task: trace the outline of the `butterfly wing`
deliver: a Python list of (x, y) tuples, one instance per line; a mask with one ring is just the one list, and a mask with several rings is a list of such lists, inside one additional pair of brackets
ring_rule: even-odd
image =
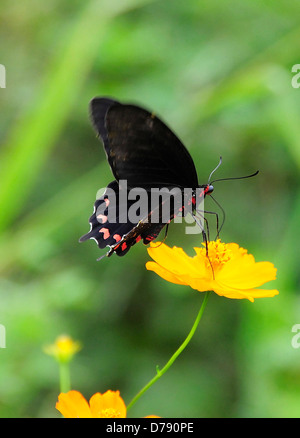
[(104, 194), (95, 202), (93, 214), (89, 219), (90, 227), (90, 231), (80, 238), (80, 243), (89, 239), (94, 239), (100, 248), (104, 248), (107, 246), (112, 246), (121, 241), (122, 237), (133, 229), (138, 224), (129, 221), (127, 215), (127, 211), (133, 201), (127, 201), (127, 193), (125, 194), (126, 198), (124, 196), (120, 196), (119, 185), (117, 181), (114, 181), (107, 186)]
[(148, 190), (152, 187), (189, 187), (194, 188), (198, 186), (198, 180), (196, 170), (192, 159), (188, 151), (174, 133), (158, 118), (153, 113), (134, 105), (122, 104), (112, 99), (104, 98), (93, 98), (90, 104), (91, 118), (97, 133), (102, 139), (109, 163), (116, 180), (126, 180), (129, 188), (136, 187), (141, 187)]
[(80, 243), (92, 238), (97, 243), (98, 247), (102, 249), (106, 247), (110, 248), (106, 255), (109, 256), (115, 252), (120, 256), (125, 255), (133, 245), (141, 240), (146, 244), (156, 238), (161, 230), (167, 223), (151, 223), (151, 212), (145, 216), (143, 220), (130, 221), (128, 215), (128, 211), (135, 201), (128, 199), (127, 192), (122, 194), (122, 192), (117, 181), (114, 181), (107, 186), (104, 194), (100, 198), (95, 201), (93, 213), (89, 220), (90, 226), (90, 231), (80, 238)]
[[(155, 115), (144, 109), (134, 105), (121, 104), (115, 100), (107, 98), (94, 98), (90, 103), (91, 116), (94, 127), (103, 142), (109, 163), (116, 180), (109, 184), (103, 196), (96, 200), (93, 214), (90, 218), (90, 231), (79, 240), (94, 239), (101, 249), (107, 246), (111, 249), (105, 254), (109, 256), (115, 252), (120, 256), (125, 255), (134, 244), (141, 240), (146, 244), (155, 239), (167, 222), (173, 219), (176, 208), (172, 208), (167, 220), (163, 219), (160, 211), (163, 201), (158, 201), (157, 205), (149, 205), (147, 215), (140, 220), (131, 221), (124, 215), (135, 201), (126, 200), (126, 206), (122, 205), (121, 199), (122, 187), (119, 183), (120, 180), (126, 180), (128, 189), (139, 187), (148, 191), (152, 188), (172, 187), (187, 187), (194, 188), (198, 186), (198, 178), (192, 158), (182, 143), (170, 129), (159, 119)], [(159, 220), (154, 222), (150, 220), (158, 214)]]
[(152, 224), (148, 222), (141, 221), (134, 227), (133, 227), (131, 231), (123, 236), (122, 240), (116, 244), (112, 246), (106, 255), (109, 256), (115, 252), (118, 256), (122, 256), (126, 254), (133, 245), (143, 239), (143, 243), (147, 245), (156, 238), (162, 229), (166, 224), (162, 223), (156, 224)]

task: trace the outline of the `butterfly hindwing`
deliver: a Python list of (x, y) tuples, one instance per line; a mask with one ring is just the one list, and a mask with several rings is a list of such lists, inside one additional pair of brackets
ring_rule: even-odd
[[(119, 185), (116, 180), (108, 185), (104, 194), (98, 199), (96, 201), (94, 205), (94, 211), (89, 220), (90, 226), (90, 231), (85, 235), (80, 238), (80, 242), (90, 239), (94, 239), (100, 248), (104, 248), (107, 246), (112, 246), (119, 242), (123, 237), (126, 234), (132, 230), (137, 224), (128, 221), (126, 216), (128, 204), (123, 208), (121, 201), (123, 197), (120, 197)], [(130, 206), (130, 201), (127, 202)]]
[[(114, 251), (119, 256), (125, 255), (133, 245), (141, 240), (146, 244), (156, 238), (161, 230), (165, 225), (165, 223), (151, 223), (151, 212), (141, 220), (131, 221), (128, 215), (128, 211), (136, 200), (128, 200), (127, 193), (122, 195), (119, 185), (117, 181), (112, 181), (107, 187), (104, 193), (100, 198), (95, 201), (93, 213), (89, 219), (90, 227), (90, 231), (80, 238), (80, 243), (89, 239), (95, 240), (99, 248), (109, 247), (110, 249), (107, 255), (111, 255)], [(125, 200), (126, 195), (126, 205), (124, 204)]]
[(140, 221), (137, 226), (132, 229), (128, 234), (124, 235), (121, 241), (115, 245), (110, 248), (110, 250), (107, 254), (109, 257), (115, 251), (117, 255), (122, 256), (126, 254), (132, 246), (142, 240), (144, 244), (148, 244), (157, 237), (161, 230), (166, 224), (153, 224), (146, 222)]

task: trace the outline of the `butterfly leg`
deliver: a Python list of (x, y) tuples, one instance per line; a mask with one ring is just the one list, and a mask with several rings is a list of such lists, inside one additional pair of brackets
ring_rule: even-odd
[[(214, 271), (213, 266), (209, 257), (208, 250), (209, 235), (209, 231), (208, 222), (206, 218), (201, 215), (205, 222), (207, 230), (207, 234), (206, 232), (204, 228), (205, 227), (202, 227), (198, 220), (198, 219), (193, 213), (192, 215), (197, 224), (202, 228), (202, 234), (204, 243), (205, 241), (206, 253), (206, 257), (207, 257), (211, 267), (213, 276), (213, 279), (215, 279)], [(199, 212), (198, 213), (199, 215)]]
[(218, 213), (210, 211), (204, 211), (205, 214), (210, 214), (215, 215), (216, 219), (216, 224), (217, 234), (215, 239), (216, 241), (219, 237), (220, 232), (219, 221), (219, 217)]
[[(205, 224), (204, 228), (198, 219), (200, 219), (199, 218), (193, 214), (192, 215), (193, 218), (197, 224), (202, 230), (203, 239), (205, 242), (210, 241), (209, 230), (208, 222), (206, 218), (198, 211), (197, 212), (201, 219), (205, 222)], [(207, 232), (205, 232), (205, 227), (206, 225), (206, 228)], [(204, 237), (205, 234), (205, 239)]]
[(162, 243), (164, 243), (167, 237), (169, 227), (169, 223), (166, 224), (165, 235), (163, 239)]
[(165, 241), (167, 237), (169, 225), (169, 223), (166, 224), (165, 234), (164, 238), (162, 240), (159, 245), (155, 246), (157, 247), (161, 246)]
[(107, 251), (104, 255), (100, 256), (97, 260), (96, 258), (96, 261), (100, 261), (105, 257), (110, 257), (114, 252), (115, 250), (113, 245), (112, 247), (110, 247), (109, 251)]
[[(211, 194), (210, 197), (216, 204), (220, 209), (221, 210), (223, 215), (223, 219), (220, 227), (218, 227), (217, 232), (217, 237), (218, 239), (221, 230), (224, 224), (226, 215), (225, 212), (225, 210), (223, 208), (216, 200)], [(216, 214), (217, 215), (215, 212), (211, 212), (212, 214)]]
[(208, 244), (209, 240), (207, 240), (207, 236), (204, 230), (202, 231), (203, 241), (205, 242), (206, 250), (206, 256), (208, 260), (212, 270), (213, 279), (215, 279), (214, 271), (213, 266), (208, 254)]
[(204, 230), (202, 232), (203, 240), (205, 244), (206, 250), (206, 255), (208, 258), (208, 243), (209, 239), (208, 241), (206, 233)]

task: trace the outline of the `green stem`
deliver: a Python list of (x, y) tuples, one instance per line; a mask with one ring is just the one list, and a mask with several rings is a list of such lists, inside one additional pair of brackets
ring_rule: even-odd
[(171, 357), (164, 367), (160, 371), (157, 367), (157, 373), (139, 392), (132, 400), (127, 407), (127, 412), (131, 408), (142, 395), (167, 371), (176, 359), (178, 357), (188, 344), (193, 336), (201, 319), (203, 313), (206, 306), (209, 294), (209, 291), (207, 291), (202, 302), (201, 306), (194, 323), (188, 335), (185, 340), (177, 350)]
[(65, 393), (69, 391), (70, 391), (71, 387), (70, 378), (70, 369), (69, 362), (61, 362), (59, 363), (60, 379), (60, 392)]

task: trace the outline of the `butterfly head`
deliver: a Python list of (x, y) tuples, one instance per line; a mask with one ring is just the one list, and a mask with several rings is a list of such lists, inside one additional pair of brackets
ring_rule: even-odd
[(214, 191), (214, 186), (210, 184), (206, 184), (208, 185), (204, 186), (204, 196), (209, 195)]
[[(208, 184), (203, 185), (199, 185), (198, 188), (199, 189), (201, 189), (199, 194), (198, 196), (201, 198), (205, 197), (206, 195), (210, 195), (214, 190), (214, 186), (208, 183)], [(195, 193), (196, 198), (197, 196), (196, 191)]]

